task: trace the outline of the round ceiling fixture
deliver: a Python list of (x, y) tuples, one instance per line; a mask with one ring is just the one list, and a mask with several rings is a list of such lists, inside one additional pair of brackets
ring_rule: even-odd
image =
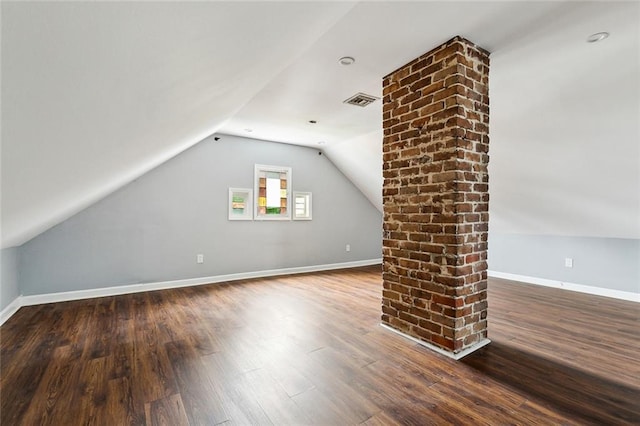
[(610, 34), (607, 32), (599, 32), (592, 34), (587, 38), (587, 42), (590, 43), (595, 43), (603, 40), (609, 37)]
[(327, 143), (324, 141), (320, 141), (319, 140), (318, 145), (324, 145)]
[(346, 56), (345, 57), (341, 57), (338, 62), (342, 65), (344, 66), (348, 66), (353, 64), (355, 61), (356, 60), (352, 57)]

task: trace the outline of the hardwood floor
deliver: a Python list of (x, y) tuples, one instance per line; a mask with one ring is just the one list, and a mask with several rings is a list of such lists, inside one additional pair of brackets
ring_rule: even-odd
[(564, 424), (640, 424), (640, 315), (639, 304), (492, 279), (489, 284), (489, 345), (458, 362), (448, 359), (380, 327), (381, 280), (378, 266), (313, 274), (262, 279), (44, 305), (22, 308), (0, 328), (1, 350), (0, 425), (115, 425), (136, 424), (159, 425), (299, 425), (314, 424), (325, 425)]

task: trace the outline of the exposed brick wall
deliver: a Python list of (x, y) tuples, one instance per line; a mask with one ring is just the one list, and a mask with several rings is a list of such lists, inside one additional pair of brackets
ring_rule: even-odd
[(384, 78), (383, 87), (383, 164), (384, 186), (383, 290), (382, 321), (391, 327), (455, 354), (485, 339), (487, 334), (486, 268), (488, 221), (489, 100), (488, 91), (489, 53), (464, 39), (457, 37), (406, 65)]

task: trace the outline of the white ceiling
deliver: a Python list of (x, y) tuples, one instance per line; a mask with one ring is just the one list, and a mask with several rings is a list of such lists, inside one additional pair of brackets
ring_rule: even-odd
[[(640, 238), (640, 82), (640, 4), (636, 2), (391, 2), (119, 2), (115, 3), (75, 2), (28, 3), (1, 2), (2, 45), (2, 248), (18, 245), (67, 218), (211, 134), (220, 133), (319, 147), (358, 186), (377, 208), (381, 208), (381, 100), (363, 109), (341, 103), (357, 91), (380, 96), (382, 76), (458, 34), (491, 51), (490, 97), (491, 105), (491, 231), (505, 232)], [(597, 31), (611, 31), (611, 38), (596, 44), (585, 43), (586, 36)], [(354, 66), (339, 66), (338, 57), (355, 56)]]

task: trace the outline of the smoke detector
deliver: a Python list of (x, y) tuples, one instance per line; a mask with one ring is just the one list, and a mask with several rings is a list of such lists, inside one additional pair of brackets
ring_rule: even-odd
[(344, 103), (352, 105), (360, 106), (361, 107), (365, 107), (372, 103), (379, 98), (374, 96), (361, 93), (357, 93), (344, 101)]

